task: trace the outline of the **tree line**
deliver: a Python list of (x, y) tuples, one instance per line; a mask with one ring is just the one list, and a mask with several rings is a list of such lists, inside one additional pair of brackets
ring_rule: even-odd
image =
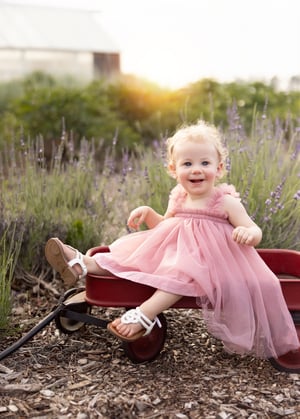
[(134, 76), (123, 76), (113, 81), (104, 79), (96, 80), (84, 85), (70, 78), (59, 80), (48, 74), (36, 72), (20, 80), (0, 84), (0, 151), (12, 143), (16, 146), (26, 139), (42, 138), (46, 149), (50, 152), (53, 142), (59, 142), (63, 132), (67, 132), (76, 147), (83, 138), (99, 140), (102, 145), (109, 147), (113, 142), (117, 150), (133, 150), (137, 144), (149, 145), (163, 136), (170, 134), (183, 123), (191, 123), (201, 118), (222, 126), (228, 125), (228, 112), (234, 108), (245, 128), (250, 131), (255, 113), (263, 116), (265, 112), (273, 120), (279, 119), (284, 120), (289, 119), (289, 123), (298, 124), (300, 111), (300, 91), (279, 91), (274, 83), (267, 84), (261, 81), (249, 82), (238, 81), (227, 83), (220, 83), (212, 79), (203, 79), (177, 90), (169, 90)]

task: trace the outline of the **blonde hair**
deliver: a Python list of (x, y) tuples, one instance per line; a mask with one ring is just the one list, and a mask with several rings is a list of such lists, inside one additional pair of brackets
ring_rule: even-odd
[(209, 124), (203, 120), (199, 120), (196, 124), (188, 126), (184, 126), (177, 131), (173, 136), (167, 139), (167, 152), (168, 166), (170, 165), (174, 166), (175, 164), (174, 152), (176, 145), (184, 143), (190, 141), (197, 143), (201, 143), (206, 142), (210, 143), (214, 145), (218, 154), (220, 163), (222, 163), (225, 168), (226, 158), (228, 154), (226, 147), (223, 145), (221, 135), (218, 129), (214, 126)]

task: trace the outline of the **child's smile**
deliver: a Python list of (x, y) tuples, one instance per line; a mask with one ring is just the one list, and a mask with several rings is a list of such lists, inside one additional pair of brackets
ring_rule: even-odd
[(204, 179), (191, 179), (189, 180), (193, 183), (200, 183), (204, 181)]

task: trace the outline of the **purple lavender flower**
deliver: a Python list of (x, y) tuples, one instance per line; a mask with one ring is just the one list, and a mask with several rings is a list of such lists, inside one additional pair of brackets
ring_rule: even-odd
[(300, 190), (299, 190), (294, 194), (293, 198), (298, 201), (299, 199), (300, 201)]

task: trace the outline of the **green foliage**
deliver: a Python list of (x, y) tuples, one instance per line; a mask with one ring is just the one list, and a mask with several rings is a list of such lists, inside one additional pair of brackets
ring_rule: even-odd
[(9, 321), (9, 317), (11, 310), (11, 287), (18, 258), (22, 241), (22, 234), (16, 235), (16, 223), (12, 223), (7, 226), (1, 225), (0, 238), (0, 331), (7, 328)]
[[(267, 105), (270, 118), (284, 120), (288, 118), (295, 123), (300, 112), (300, 93), (296, 91), (288, 92), (278, 91), (275, 83), (267, 84), (260, 82), (244, 83), (246, 82), (219, 83), (211, 79), (204, 79), (180, 89), (172, 91), (132, 76), (122, 76), (112, 81), (101, 79), (82, 86), (79, 81), (68, 79), (58, 80), (49, 75), (41, 73), (34, 73), (22, 80), (0, 85), (0, 149), (4, 150), (8, 143), (18, 147), (24, 133), (32, 139), (42, 136), (44, 140), (47, 160), (51, 160), (53, 144), (58, 144), (62, 133), (65, 129), (77, 148), (82, 138), (101, 140), (106, 148), (114, 146), (117, 155), (121, 157), (124, 149), (132, 151), (138, 145), (151, 145), (153, 140), (160, 140), (162, 136), (168, 135), (184, 122), (191, 123), (201, 118), (227, 128), (225, 116), (228, 108), (235, 105), (241, 110), (243, 127), (250, 133), (253, 117), (253, 108), (262, 116)], [(102, 156), (99, 152), (97, 157), (101, 162)]]
[(82, 220), (77, 220), (79, 219), (73, 221), (67, 234), (67, 238), (66, 239), (68, 243), (73, 243), (76, 241), (82, 240), (84, 236), (84, 226)]
[(146, 152), (140, 153), (142, 164), (143, 175), (142, 182), (140, 181), (139, 193), (140, 201), (140, 205), (145, 205), (145, 203), (153, 208), (162, 215), (166, 212), (170, 191), (176, 184), (175, 180), (168, 175), (165, 165), (165, 155), (162, 143), (158, 143), (156, 148)]
[(137, 132), (142, 137), (143, 145), (150, 145), (153, 140), (160, 138), (160, 135), (171, 129), (174, 129), (180, 120), (179, 116), (181, 104), (176, 93), (159, 87), (153, 84), (136, 78), (132, 76), (121, 77), (114, 85), (109, 86), (108, 91), (115, 110), (130, 126), (132, 130)]
[(58, 144), (65, 124), (72, 137), (75, 147), (78, 147), (83, 137), (101, 139), (106, 146), (110, 145), (116, 136), (126, 146), (130, 146), (140, 138), (114, 109), (113, 103), (107, 92), (107, 86), (102, 81), (94, 82), (85, 88), (77, 85), (62, 85), (50, 77), (42, 77), (35, 74), (30, 78), (25, 79), (22, 88), (22, 93), (18, 96), (11, 99), (2, 111), (4, 119), (0, 125), (0, 131), (3, 135), (0, 141), (0, 149), (5, 143), (14, 141), (17, 146), (21, 131), (26, 133), (32, 138), (38, 138), (41, 134), (44, 140), (47, 159), (50, 160), (53, 142)]
[[(86, 238), (80, 237), (79, 224), (75, 229), (74, 219), (82, 220), (83, 225), (88, 217), (98, 218), (93, 199), (93, 193), (95, 186), (94, 176), (96, 172), (95, 158), (92, 146), (83, 139), (76, 159), (71, 155), (67, 164), (62, 158), (61, 147), (62, 143), (54, 155), (52, 167), (48, 170), (45, 165), (45, 160), (41, 144), (35, 147), (30, 143), (15, 155), (15, 160), (11, 162), (10, 170), (7, 177), (3, 178), (2, 189), (5, 193), (3, 213), (6, 218), (15, 218), (21, 221), (25, 229), (20, 260), (23, 269), (35, 272), (41, 269), (43, 246), (47, 239), (52, 235), (59, 236), (65, 240), (69, 233), (76, 241), (72, 244), (80, 246), (87, 245)], [(95, 240), (96, 231), (88, 237), (88, 242)], [(18, 162), (22, 162), (21, 166)]]

